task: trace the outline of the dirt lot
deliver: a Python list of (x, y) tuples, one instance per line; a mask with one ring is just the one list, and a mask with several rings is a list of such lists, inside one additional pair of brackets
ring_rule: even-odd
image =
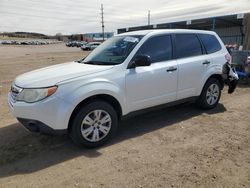
[(61, 44), (56, 45), (36, 46), (0, 46), (0, 138), (0, 187), (113, 187), (117, 188), (124, 187), (191, 187), (229, 187), (233, 188), (240, 187), (250, 187), (250, 87), (241, 87), (232, 95), (228, 95), (224, 90), (220, 104), (217, 108), (209, 111), (203, 111), (187, 104), (152, 112), (129, 119), (122, 122), (118, 133), (112, 142), (101, 148), (90, 150), (76, 147), (67, 136), (61, 137), (46, 136), (29, 133), (9, 114), (6, 96), (12, 81), (18, 74), (37, 68), (53, 64), (79, 59), (87, 54), (75, 48), (67, 48)]

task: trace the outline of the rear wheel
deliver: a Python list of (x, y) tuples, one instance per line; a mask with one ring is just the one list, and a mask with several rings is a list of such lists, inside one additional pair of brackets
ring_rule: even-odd
[(206, 83), (198, 100), (197, 99), (197, 104), (202, 108), (207, 109), (211, 109), (217, 106), (218, 103), (220, 99), (221, 93), (221, 87), (220, 83), (217, 79), (213, 78), (210, 78)]
[(70, 131), (70, 135), (72, 139), (76, 144), (81, 145), (87, 147), (94, 147), (101, 146), (115, 134), (118, 124), (117, 114), (113, 107), (108, 103), (104, 101), (94, 101), (82, 107), (77, 113), (73, 121)]

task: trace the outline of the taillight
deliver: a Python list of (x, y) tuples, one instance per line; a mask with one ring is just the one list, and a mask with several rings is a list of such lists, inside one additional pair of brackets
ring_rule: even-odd
[(229, 53), (225, 55), (226, 62), (227, 61), (230, 65), (232, 62), (232, 57)]

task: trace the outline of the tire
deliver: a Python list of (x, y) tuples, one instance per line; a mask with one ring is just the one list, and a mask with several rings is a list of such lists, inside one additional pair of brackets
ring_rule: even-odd
[(118, 125), (118, 119), (117, 114), (114, 108), (108, 103), (104, 101), (98, 100), (89, 103), (83, 106), (76, 114), (74, 118), (70, 129), (69, 134), (75, 144), (89, 148), (92, 148), (100, 146), (106, 143), (109, 139), (115, 135)]
[(219, 80), (215, 78), (210, 78), (206, 83), (204, 86), (202, 91), (201, 94), (196, 102), (196, 104), (200, 107), (204, 109), (211, 109), (216, 107), (220, 99), (221, 93), (221, 86)]

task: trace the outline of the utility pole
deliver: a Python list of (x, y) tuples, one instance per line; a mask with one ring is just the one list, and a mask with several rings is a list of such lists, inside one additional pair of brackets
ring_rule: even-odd
[(148, 10), (148, 27), (150, 24), (150, 10)]
[(103, 42), (104, 40), (104, 15), (103, 8), (103, 4), (101, 4), (101, 20), (102, 28)]

